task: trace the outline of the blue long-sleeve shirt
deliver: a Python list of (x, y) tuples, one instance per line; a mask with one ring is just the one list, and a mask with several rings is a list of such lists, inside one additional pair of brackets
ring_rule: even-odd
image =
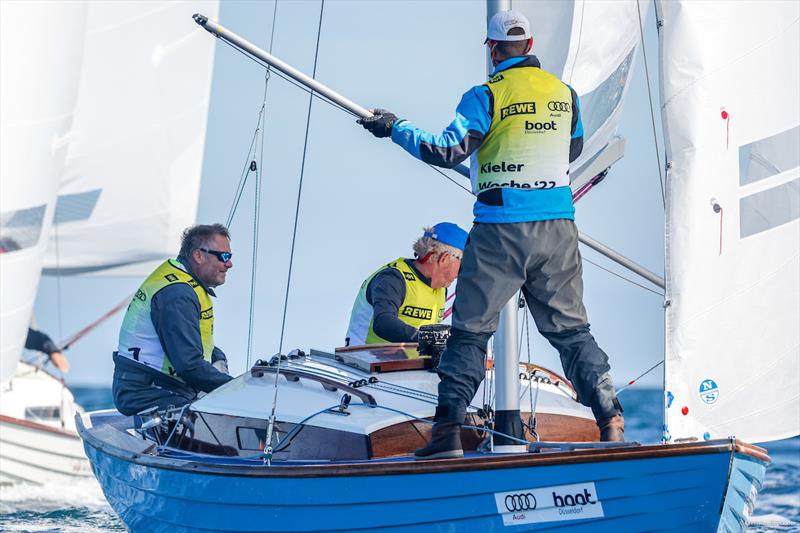
[[(448, 168), (454, 167), (469, 157), (480, 147), (490, 128), (492, 120), (493, 106), (491, 91), (483, 84), (471, 88), (463, 95), (456, 109), (455, 118), (439, 135), (420, 129), (404, 118), (394, 124), (391, 137), (393, 141), (416, 158), (432, 165)], [(485, 203), (478, 197), (474, 207), (475, 221), (492, 223), (521, 222), (562, 218), (574, 219), (574, 209), (570, 187), (560, 187), (547, 190), (498, 189), (501, 199), (495, 202)], [(573, 161), (580, 155), (583, 145), (583, 130), (577, 93), (570, 87), (574, 110), (572, 124), (569, 160)], [(507, 59), (496, 66), (492, 76), (510, 68), (526, 67), (541, 68), (536, 56), (522, 56)]]

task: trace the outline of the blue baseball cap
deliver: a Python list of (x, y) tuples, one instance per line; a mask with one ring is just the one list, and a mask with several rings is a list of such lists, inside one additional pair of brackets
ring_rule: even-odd
[(434, 231), (425, 231), (423, 237), (430, 237), (444, 244), (454, 247), (463, 251), (467, 241), (468, 233), (457, 225), (449, 222), (442, 222), (435, 225), (432, 229)]

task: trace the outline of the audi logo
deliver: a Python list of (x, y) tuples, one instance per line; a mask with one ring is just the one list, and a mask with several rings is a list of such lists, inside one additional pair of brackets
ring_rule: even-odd
[(569, 112), (571, 109), (571, 104), (566, 102), (555, 101), (551, 101), (546, 105), (550, 111), (565, 112)]
[(534, 510), (537, 505), (536, 499), (532, 493), (521, 493), (517, 494), (513, 494), (506, 496), (504, 502), (506, 507), (509, 512), (513, 512), (529, 510)]

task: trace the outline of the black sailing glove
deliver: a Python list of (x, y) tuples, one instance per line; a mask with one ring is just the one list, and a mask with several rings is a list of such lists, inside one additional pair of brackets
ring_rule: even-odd
[(392, 128), (397, 119), (396, 115), (384, 109), (374, 109), (372, 117), (362, 118), (358, 119), (357, 123), (361, 125), (375, 136), (379, 138), (389, 137), (391, 134)]

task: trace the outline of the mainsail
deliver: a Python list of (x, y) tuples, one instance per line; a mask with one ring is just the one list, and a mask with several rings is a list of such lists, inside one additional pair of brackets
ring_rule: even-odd
[(579, 95), (584, 125), (584, 149), (581, 157), (571, 165), (572, 189), (576, 190), (623, 156), (624, 142), (617, 134), (628, 78), (632, 70), (635, 53), (641, 38), (636, 0), (612, 2), (593, 2), (582, 0), (572, 0), (560, 2), (544, 2), (537, 0), (515, 0), (512, 8), (523, 12), (529, 19), (534, 40), (533, 51), (541, 60), (543, 68), (559, 77), (574, 88)]
[(666, 432), (673, 439), (735, 437), (759, 443), (800, 434), (800, 179), (800, 5), (796, 2), (706, 2), (669, 0), (658, 3), (661, 32), (663, 117), (667, 141), (668, 183), (666, 222), (667, 282), (666, 337)]
[(70, 128), (80, 73), (86, 6), (84, 2), (16, 2), (2, 1), (0, 5), (0, 152), (0, 316), (0, 385), (2, 389), (13, 375), (24, 344), (38, 287), (43, 257), (52, 220), (58, 183), (64, 164), (66, 136)]
[(191, 15), (199, 9), (217, 16), (218, 1), (201, 2), (98, 2), (89, 4), (86, 39), (75, 119), (64, 173), (61, 180), (50, 245), (45, 261), (45, 274), (90, 274), (139, 276), (147, 274), (156, 262), (176, 253), (181, 231), (195, 221), (201, 175), (215, 44), (192, 22)]

